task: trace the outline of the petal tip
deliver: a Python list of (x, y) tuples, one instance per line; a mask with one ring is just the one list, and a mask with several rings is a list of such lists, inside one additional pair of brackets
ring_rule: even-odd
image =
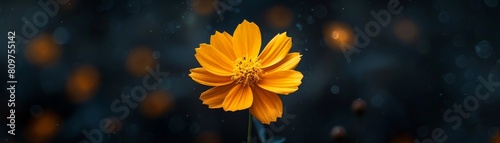
[(194, 71), (200, 68), (201, 67), (196, 67), (198, 68), (193, 68), (188, 71), (192, 72), (190, 73), (191, 75), (193, 72)]

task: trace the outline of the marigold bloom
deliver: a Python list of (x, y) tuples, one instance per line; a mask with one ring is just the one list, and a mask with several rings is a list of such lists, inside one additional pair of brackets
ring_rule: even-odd
[(220, 33), (216, 31), (210, 38), (210, 44), (206, 44), (202, 43), (196, 50), (195, 56), (202, 67), (191, 69), (189, 76), (195, 81), (201, 84), (214, 87), (202, 93), (200, 97), (204, 104), (209, 106), (209, 108), (222, 108), (226, 111), (236, 111), (249, 109), (251, 114), (262, 123), (269, 124), (276, 121), (278, 117), (282, 116), (283, 107), (281, 99), (277, 94), (287, 95), (297, 91), (303, 77), (302, 73), (294, 70), (301, 59), (300, 53), (296, 52), (292, 53), (288, 53), (292, 46), (292, 41), (291, 37), (287, 37), (285, 33), (277, 34), (266, 46), (260, 53), (261, 43), (261, 35), (259, 27), (255, 23), (244, 20), (235, 30), (233, 36), (225, 32)]

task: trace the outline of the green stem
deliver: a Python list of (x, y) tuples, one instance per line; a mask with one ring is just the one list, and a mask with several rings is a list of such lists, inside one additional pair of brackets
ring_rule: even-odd
[(247, 143), (250, 143), (251, 139), (252, 124), (252, 116), (250, 112), (249, 113), (248, 124), (247, 139)]

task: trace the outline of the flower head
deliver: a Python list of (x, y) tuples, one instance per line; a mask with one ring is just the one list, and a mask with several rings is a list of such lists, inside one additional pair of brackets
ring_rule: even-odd
[(202, 67), (191, 69), (190, 77), (195, 81), (201, 84), (214, 87), (202, 93), (200, 99), (211, 108), (222, 108), (226, 111), (236, 111), (249, 109), (252, 115), (261, 122), (265, 124), (269, 124), (276, 121), (278, 117), (282, 116), (283, 107), (282, 102), (278, 94), (287, 95), (296, 91), (301, 83), (303, 77), (302, 73), (294, 70), (301, 59), (301, 55), (296, 52), (292, 53), (288, 53), (292, 46), (292, 39), (286, 36), (286, 33), (277, 34), (265, 47), (261, 53), (261, 35), (259, 27), (255, 23), (244, 20), (241, 24), (238, 25), (232, 36), (226, 32), (216, 32), (210, 39), (210, 44), (201, 44), (196, 50), (195, 56)]

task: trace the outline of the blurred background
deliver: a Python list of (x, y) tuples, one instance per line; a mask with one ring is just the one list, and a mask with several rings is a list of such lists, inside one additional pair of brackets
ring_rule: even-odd
[[(407, 143), (417, 141), (432, 140), (436, 129), (446, 136), (445, 142), (469, 142), (500, 143), (500, 95), (494, 92), (485, 100), (474, 100), (476, 89), (481, 83), (477, 77), (487, 78), (492, 73), (492, 81), (500, 81), (496, 75), (500, 72), (500, 9), (497, 0), (318, 0), (174, 0), (167, 1), (153, 0), (1, 0), (0, 5), (0, 33), (5, 36), (8, 31), (16, 31), (16, 79), (16, 136), (7, 135), (9, 108), (5, 105), (9, 96), (1, 96), (0, 121), (0, 141), (11, 143), (32, 142), (36, 143), (55, 142), (154, 142), (237, 143), (246, 141), (248, 111), (230, 112), (210, 109), (199, 100), (200, 93), (210, 88), (194, 82), (188, 75), (189, 69), (200, 66), (194, 57), (195, 49), (201, 43), (208, 43), (211, 35), (218, 31), (226, 31), (232, 34), (237, 25), (246, 19), (259, 25), (264, 45), (277, 34), (285, 31), (293, 40), (292, 52), (300, 52), (303, 56), (296, 70), (302, 72), (304, 77), (298, 91), (288, 96), (280, 96), (284, 105), (284, 115), (277, 122), (265, 127), (268, 139), (284, 139), (288, 142), (332, 142)], [(372, 25), (372, 31), (366, 46), (353, 48), (358, 29), (366, 33), (365, 25)], [(454, 111), (447, 116), (456, 120), (444, 119), (446, 110), (454, 110), (456, 104), (478, 106), (472, 110), (463, 109), (469, 116), (464, 117)], [(381, 24), (370, 12), (390, 11), (393, 5), (402, 11), (389, 13), (390, 19), (383, 18), (389, 23)], [(255, 127), (251, 135), (254, 142), (261, 142)], [(7, 62), (0, 62), (2, 75), (7, 75)], [(7, 47), (0, 52), (1, 59), (7, 59)], [(151, 84), (158, 84), (156, 89), (145, 87), (144, 80)], [(357, 50), (347, 59), (343, 51)], [(7, 43), (8, 38), (0, 38), (0, 43)], [(489, 91), (483, 88), (480, 93)]]

